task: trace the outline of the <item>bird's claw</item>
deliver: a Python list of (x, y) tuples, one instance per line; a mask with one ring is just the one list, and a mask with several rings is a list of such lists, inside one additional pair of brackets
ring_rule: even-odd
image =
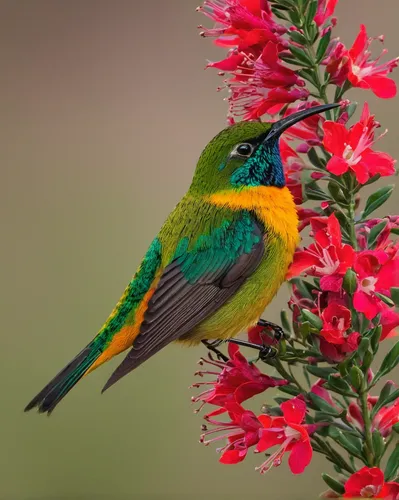
[(278, 350), (272, 347), (267, 345), (262, 345), (260, 349), (258, 358), (262, 361), (266, 361), (266, 360), (275, 358), (277, 356)]
[(284, 337), (286, 335), (284, 334), (284, 330), (278, 325), (268, 321), (267, 320), (259, 319), (257, 326), (271, 330), (272, 330), (274, 339), (278, 344)]

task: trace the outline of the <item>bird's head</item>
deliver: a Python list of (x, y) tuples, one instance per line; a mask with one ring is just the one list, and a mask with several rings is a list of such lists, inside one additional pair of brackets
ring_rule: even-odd
[(292, 114), (273, 123), (245, 121), (226, 128), (210, 141), (200, 156), (189, 192), (200, 194), (212, 194), (220, 191), (235, 190), (245, 187), (270, 186), (283, 187), (286, 183), (279, 148), (279, 136), (291, 126), (305, 118), (320, 113), (338, 106), (338, 104), (327, 104), (309, 108)]

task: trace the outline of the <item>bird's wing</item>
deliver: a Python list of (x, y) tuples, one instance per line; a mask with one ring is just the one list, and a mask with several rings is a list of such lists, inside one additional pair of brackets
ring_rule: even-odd
[(172, 260), (165, 268), (155, 291), (149, 302), (139, 334), (134, 341), (132, 349), (114, 372), (104, 387), (105, 390), (169, 343), (184, 335), (217, 310), (232, 296), (259, 265), (265, 250), (262, 230), (258, 222), (251, 218), (248, 213), (244, 213), (241, 217), (229, 223), (224, 223), (208, 235), (199, 237), (194, 245), (190, 247), (187, 238), (181, 241)]

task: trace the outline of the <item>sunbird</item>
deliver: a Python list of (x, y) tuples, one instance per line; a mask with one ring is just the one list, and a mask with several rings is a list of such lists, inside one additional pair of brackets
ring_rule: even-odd
[(126, 349), (132, 348), (104, 386), (104, 391), (170, 343), (176, 341), (191, 345), (204, 341), (232, 339), (243, 330), (257, 323), (265, 308), (269, 304), (284, 280), (299, 240), (297, 211), (292, 196), (286, 185), (279, 147), (279, 138), (286, 129), (303, 119), (336, 107), (338, 104), (326, 104), (299, 111), (272, 123), (256, 121), (240, 122), (226, 128), (211, 140), (200, 155), (191, 185), (185, 195), (171, 213), (150, 246), (135, 274), (108, 319), (93, 340), (37, 394), (26, 407), (25, 412), (37, 406), (39, 413), (50, 413), (81, 378)]

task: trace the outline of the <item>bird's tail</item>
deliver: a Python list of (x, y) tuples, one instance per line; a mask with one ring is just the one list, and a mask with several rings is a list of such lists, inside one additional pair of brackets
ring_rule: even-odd
[(53, 411), (55, 407), (66, 395), (84, 375), (88, 369), (92, 366), (102, 353), (101, 345), (98, 341), (98, 339), (94, 339), (39, 392), (26, 407), (25, 412), (37, 407), (40, 414), (46, 412), (49, 414)]

